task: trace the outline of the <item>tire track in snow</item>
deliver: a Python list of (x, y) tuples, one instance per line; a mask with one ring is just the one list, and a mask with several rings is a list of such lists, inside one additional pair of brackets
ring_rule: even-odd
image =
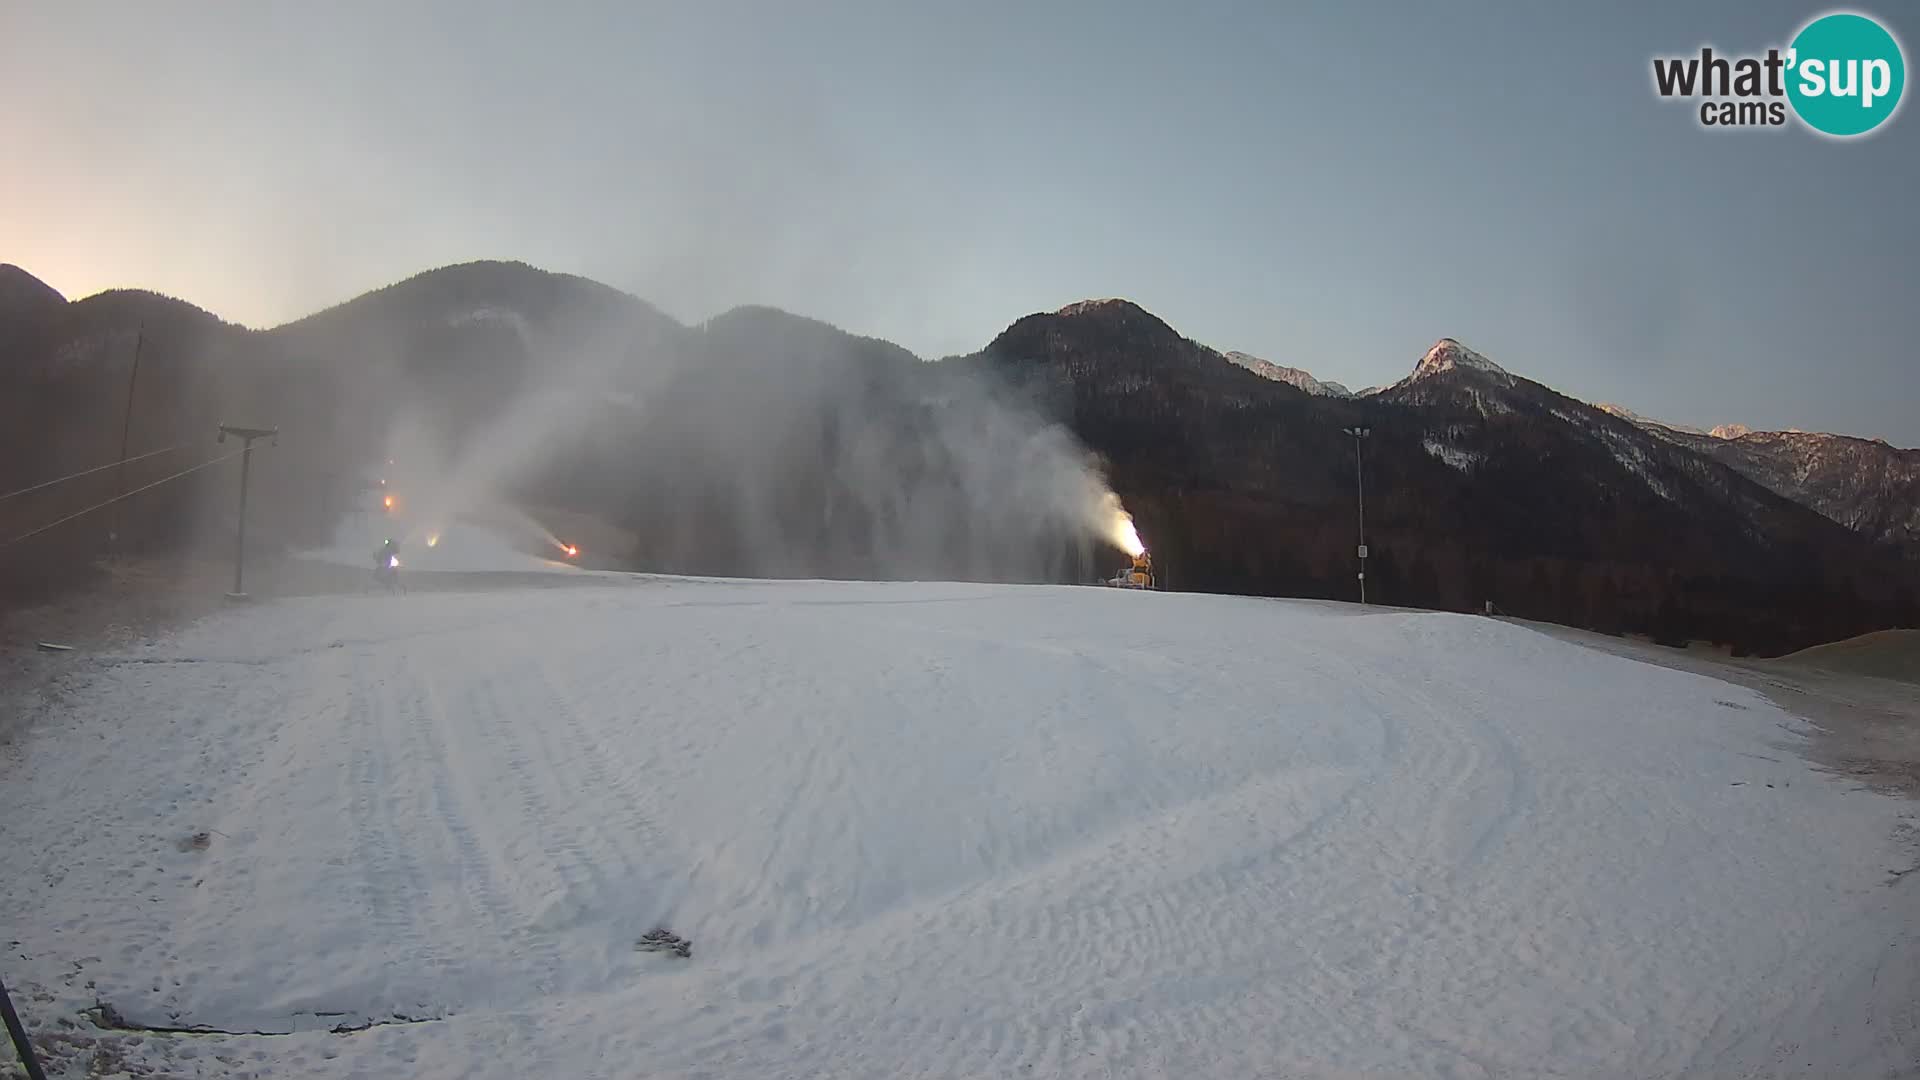
[[(1799, 1065), (1747, 1056), (1810, 1042), (1860, 985), (1897, 976), (1912, 939), (1891, 955), (1866, 922), (1845, 953), (1820, 918), (1911, 892), (1851, 878), (1872, 813), (1793, 791), (1738, 803), (1652, 755), (1757, 746), (1743, 734), (1711, 739), (1724, 709), (1694, 713), (1683, 691), (1636, 694), (1617, 666), (1585, 674), (1598, 697), (1556, 717), (1537, 659), (1478, 626), (1429, 616), (1435, 633), (1397, 632), (1396, 615), (1289, 626), (1278, 604), (1237, 625), (1228, 599), (1151, 597), (1126, 610), (1183, 607), (1185, 623), (1082, 610), (1066, 631), (1057, 611), (1111, 599), (1023, 592), (1018, 629), (941, 604), (937, 628), (916, 631), (919, 607), (770, 605), (748, 618), (620, 606), (609, 618), (522, 596), (356, 606), (398, 630), (488, 609), (512, 614), (516, 631), (421, 633), (384, 650), (341, 647), (313, 701), (340, 702), (336, 665), (356, 676), (318, 800), (277, 806), (275, 786), (299, 779), (292, 762), (250, 772), (269, 733), (299, 727), (304, 709), (264, 710), (281, 668), (148, 665), (107, 673), (126, 698), (171, 694), (218, 704), (153, 750), (185, 760), (162, 768), (119, 757), (141, 792), (96, 795), (90, 809), (187, 791), (200, 743), (222, 748), (207, 761), (246, 778), (232, 812), (262, 820), (262, 836), (312, 842), (288, 817), (343, 808), (361, 875), (384, 886), (346, 958), (318, 952), (301, 961), (344, 986), (372, 960), (399, 922), (420, 953), (395, 950), (388, 982), (401, 989), (453, 953), (470, 965), (446, 997), (478, 1006), (495, 985), (560, 988), (457, 1023), (339, 1040), (341, 1059), (321, 1063), (293, 1040), (265, 1070), (280, 1075), (695, 1073), (722, 1075), (1051, 1075), (1498, 1074), (1651, 1075)], [(583, 987), (630, 882), (690, 879), (667, 839), (642, 836), (656, 820), (688, 853), (736, 855), (694, 889), (695, 962), (611, 965), (621, 980)], [(1868, 1000), (1880, 1039), (1861, 1061), (1898, 1058), (1918, 994)], [(558, 954), (535, 953), (529, 928), (563, 878), (590, 924), (549, 934)], [(1700, 975), (1672, 957), (1698, 940), (1727, 965)], [(238, 631), (203, 640), (208, 655), (246, 652), (255, 641)], [(761, 650), (743, 672), (712, 664), (743, 640)], [(206, 893), (237, 928), (250, 917), (238, 893)], [(1794, 929), (1796, 945), (1759, 942), (1754, 925)], [(858, 635), (855, 614), (885, 612), (895, 625)], [(1649, 725), (1608, 703), (1670, 708)], [(1280, 679), (1261, 649), (1270, 635), (1287, 651)], [(71, 787), (82, 770), (47, 759), (51, 777)], [(748, 928), (763, 918), (783, 931), (756, 947)], [(358, 915), (351, 863), (337, 905)], [(1701, 726), (1663, 744), (1666, 720)], [(1704, 775), (1715, 759), (1699, 752), (1683, 764)], [(204, 953), (180, 962), (220, 974)], [(726, 586), (778, 596), (789, 586)]]
[[(1357, 783), (1306, 826), (1237, 872), (1199, 872), (1171, 885), (1143, 893), (1121, 894), (1126, 872), (1116, 871), (1102, 898), (1088, 898), (1088, 888), (1053, 894), (1056, 881), (1101, 865), (1102, 845), (1074, 851), (1024, 873), (1015, 893), (1038, 892), (1051, 897), (1039, 903), (1012, 903), (1023, 915), (1010, 925), (994, 918), (991, 910), (1014, 898), (982, 886), (955, 897), (926, 898), (925, 904), (838, 937), (837, 957), (824, 957), (810, 948), (782, 968), (782, 977), (808, 980), (812, 988), (803, 997), (814, 1000), (850, 1001), (813, 974), (832, 961), (867, 972), (890, 972), (916, 979), (1000, 977), (1031, 986), (1066, 980), (1056, 1001), (1076, 1002), (1098, 993), (1103, 985), (1117, 980), (1139, 984), (1166, 977), (1212, 978), (1211, 972), (1234, 968), (1233, 958), (1249, 929), (1271, 915), (1272, 894), (1263, 889), (1240, 896), (1253, 873), (1303, 839), (1329, 827), (1363, 785)], [(980, 1019), (986, 1026), (950, 1040), (909, 1020), (898, 1034), (913, 1041), (1001, 1048), (985, 1065), (965, 1056), (940, 1061), (929, 1073), (987, 1071), (994, 1073), (1064, 1066), (1059, 1014), (1036, 1019), (1031, 1002), (1024, 1012), (988, 1006)], [(1210, 1031), (1258, 1021), (1256, 1005), (1193, 1020)], [(830, 1024), (869, 1024), (876, 1018), (835, 1011)], [(1164, 1031), (1166, 1040), (1204, 1037), (1204, 1031)], [(911, 995), (912, 983), (900, 983), (891, 994)], [(928, 948), (954, 946), (928, 960)], [(1332, 842), (1314, 850), (1334, 854)]]
[[(350, 666), (349, 735), (353, 746), (349, 766), (349, 819), (353, 833), (351, 856), (363, 879), (362, 895), (374, 941), (367, 944), (393, 960), (387, 983), (416, 984), (430, 968), (428, 940), (422, 935), (417, 916), (429, 892), (427, 875), (407, 840), (420, 814), (403, 815), (395, 811), (405, 792), (419, 789), (411, 774), (419, 761), (417, 741), (408, 737), (417, 730), (417, 721), (396, 718), (392, 676), (380, 657), (354, 649)], [(387, 1000), (361, 1003), (337, 1002), (342, 1011), (362, 1005), (364, 1016), (377, 1016), (396, 1009), (414, 1007), (414, 1001)]]
[[(596, 842), (588, 846), (596, 853), (605, 852), (616, 869), (610, 874), (601, 868), (598, 854), (593, 861), (599, 893), (594, 900), (601, 905), (628, 896), (648, 867), (681, 867), (686, 865), (646, 810), (647, 789), (641, 782), (639, 763), (585, 722), (562, 687), (551, 662), (539, 661), (530, 674), (535, 693), (544, 703), (545, 715), (565, 736), (565, 744), (573, 750), (563, 766), (584, 780), (580, 793), (604, 796), (587, 800), (597, 805), (617, 807), (621, 816), (613, 824), (597, 817), (589, 822)], [(617, 775), (609, 766), (618, 763)]]
[[(1022, 984), (1053, 980), (1065, 1001), (1086, 1000), (1114, 982), (1143, 989), (1159, 979), (1218, 984), (1206, 1009), (1171, 1010), (1187, 1027), (1160, 1027), (1142, 1038), (1188, 1042), (1256, 1030), (1266, 1015), (1315, 1009), (1316, 994), (1254, 992), (1263, 973), (1240, 962), (1241, 942), (1258, 939), (1260, 924), (1289, 903), (1303, 938), (1342, 937), (1354, 929), (1339, 893), (1369, 884), (1352, 878), (1352, 847), (1387, 817), (1399, 822), (1404, 841), (1396, 850), (1381, 849), (1377, 863), (1388, 865), (1425, 846), (1408, 827), (1428, 823), (1436, 791), (1448, 806), (1476, 786), (1471, 779), (1504, 748), (1487, 744), (1491, 733), (1441, 724), (1412, 735), (1388, 717), (1406, 704), (1394, 700), (1373, 711), (1382, 723), (1380, 748), (1371, 773), (1352, 779), (1336, 799), (1287, 836), (1227, 866), (1194, 873), (1144, 892), (1128, 889), (1125, 871), (1101, 877), (1102, 842), (1051, 852), (1014, 876), (1048, 899), (1002, 906), (1006, 881), (969, 883), (952, 895), (924, 897), (909, 911), (883, 914), (870, 923), (790, 943), (767, 981), (807, 987), (800, 999), (848, 1002), (856, 997), (911, 998), (918, 982), (999, 978)], [(1085, 1025), (1083, 1013), (1044, 1010), (1044, 1017), (987, 1004), (970, 1023), (934, 1011), (906, 1008), (890, 1021), (899, 1036), (916, 1043), (996, 1048), (984, 1066), (970, 1050), (942, 1060), (928, 1072), (1064, 1069), (1070, 1051), (1058, 1035), (1064, 1026)], [(891, 990), (855, 995), (834, 992), (834, 978), (821, 972), (837, 965), (872, 973), (911, 974)], [(1317, 987), (1341, 982), (1360, 991), (1391, 976), (1388, 970), (1357, 981), (1302, 950), (1300, 982)], [(1119, 836), (1154, 828), (1157, 820), (1192, 808), (1178, 802), (1116, 828)], [(836, 1027), (874, 1023), (878, 1018), (837, 1005), (825, 1019)], [(1111, 864), (1132, 867), (1156, 861), (1150, 851), (1133, 850)], [(1095, 878), (1057, 892), (1045, 883), (1091, 871)], [(981, 905), (1022, 911), (1010, 924), (977, 909)], [(797, 789), (807, 789), (820, 766), (803, 764)], [(1256, 780), (1235, 798), (1264, 799)]]
[[(453, 839), (463, 878), (491, 926), (492, 955), (534, 995), (554, 992), (567, 969), (555, 936), (538, 924), (543, 913), (527, 899), (551, 894), (552, 882), (574, 883), (563, 868), (577, 864), (578, 839), (570, 834), (555, 847), (551, 816), (536, 789), (536, 766), (520, 732), (529, 722), (522, 711), (517, 719), (501, 700), (520, 668), (510, 665), (491, 667), (485, 677), (465, 683), (454, 696), (438, 698), (436, 728), (444, 734), (430, 766), (440, 806), (440, 824)], [(517, 810), (518, 822), (504, 822), (501, 815)]]
[[(437, 680), (428, 674), (424, 679), (429, 706), (428, 743), (433, 756), (423, 760), (430, 773), (432, 819), (450, 844), (464, 906), (479, 931), (459, 927), (442, 945), (499, 965), (511, 974), (517, 966), (518, 954), (514, 947), (523, 921), (501, 887), (503, 868), (482, 843), (479, 834), (471, 823), (480, 804), (467, 784), (467, 748), (475, 742), (474, 733), (457, 731), (458, 719), (449, 714)], [(492, 948), (475, 948), (481, 943), (492, 943)]]
[(579, 948), (593, 946), (595, 937), (575, 938), (574, 931), (604, 929), (602, 945), (617, 952), (651, 925), (658, 902), (638, 893), (643, 884), (657, 887), (663, 874), (685, 863), (672, 857), (663, 835), (643, 812), (638, 767), (630, 753), (593, 734), (572, 701), (581, 692), (563, 693), (541, 634), (516, 635), (515, 659), (493, 664), (485, 677), (469, 682), (455, 698), (444, 726), (451, 733), (447, 780), (456, 805), (463, 860), (510, 884), (513, 900), (495, 897), (495, 921), (518, 966), (530, 966), (534, 991), (549, 992), (575, 985), (583, 978)]
[[(1098, 996), (1107, 983), (1141, 986), (1168, 979), (1223, 982), (1208, 1011), (1187, 1011), (1188, 1028), (1162, 1030), (1155, 1037), (1184, 1043), (1253, 1030), (1277, 1008), (1299, 1011), (1313, 1006), (1309, 996), (1253, 992), (1257, 973), (1232, 977), (1242, 940), (1257, 939), (1259, 923), (1288, 903), (1304, 938), (1338, 940), (1354, 931), (1339, 894), (1368, 884), (1353, 878), (1353, 848), (1380, 834), (1404, 837), (1400, 850), (1381, 849), (1378, 863), (1418, 878), (1408, 859), (1458, 868), (1474, 864), (1516, 812), (1513, 778), (1520, 775), (1515, 749), (1492, 726), (1451, 723), (1430, 702), (1420, 701), (1432, 722), (1413, 732), (1388, 718), (1407, 704), (1395, 701), (1373, 711), (1381, 722), (1381, 749), (1373, 773), (1355, 779), (1314, 817), (1264, 850), (1224, 866), (1161, 884), (1149, 893), (1127, 893), (1123, 874), (1093, 880), (1033, 906), (1009, 926), (969, 909), (989, 890), (984, 885), (928, 901), (925, 914), (852, 929), (854, 940), (839, 942), (843, 962), (871, 971), (901, 971), (909, 956), (919, 955), (916, 973), (1012, 977), (1015, 983), (1052, 977), (1067, 1002)], [(992, 1048), (985, 1065), (966, 1055), (942, 1061), (939, 1069), (1005, 1071), (1067, 1065), (1060, 1030), (1081, 1022), (1061, 1015), (1045, 1026), (989, 1009), (983, 1029), (952, 1040), (950, 1032), (909, 1027), (902, 1035), (913, 1040)], [(1465, 852), (1429, 852), (1432, 816), (1452, 813), (1483, 818)], [(1391, 967), (1357, 979), (1303, 953), (1301, 983), (1323, 988), (1343, 982), (1359, 995), (1391, 978)], [(1022, 875), (1038, 880), (1088, 869), (1085, 850), (1057, 853), (1059, 866), (1043, 863)], [(1406, 1034), (1457, 1061), (1474, 1061), (1477, 1055), (1409, 1027)], [(1500, 795), (1489, 816), (1479, 798), (1491, 773)], [(1418, 935), (1427, 916), (1410, 908), (1402, 940)], [(800, 977), (821, 959), (809, 951), (788, 973)], [(962, 945), (927, 962), (928, 943)], [(1123, 823), (1122, 833), (1153, 828), (1153, 821)], [(836, 1012), (835, 1024), (862, 1022), (862, 1018)], [(1258, 781), (1241, 795), (1258, 800)], [(1400, 824), (1382, 831), (1383, 817)], [(1163, 807), (1163, 817), (1186, 808)]]

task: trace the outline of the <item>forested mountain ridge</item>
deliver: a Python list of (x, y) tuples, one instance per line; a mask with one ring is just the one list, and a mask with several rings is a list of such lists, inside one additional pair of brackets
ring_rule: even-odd
[[(948, 576), (1087, 581), (1110, 572), (1118, 553), (1060, 537), (1038, 554), (1012, 552), (991, 514), (930, 523), (938, 541), (898, 558), (900, 531), (914, 526), (913, 485), (990, 487), (1017, 481), (972, 462), (957, 438), (1050, 439), (1035, 425), (978, 430), (977, 416), (1026, 415), (1058, 424), (1091, 453), (1137, 520), (1171, 588), (1344, 598), (1356, 595), (1355, 425), (1363, 425), (1370, 601), (1470, 611), (1483, 606), (1578, 625), (1778, 651), (1915, 620), (1916, 564), (1900, 559), (1900, 531), (1916, 512), (1908, 487), (1873, 486), (1878, 505), (1841, 525), (1822, 503), (1854, 477), (1842, 462), (1790, 484), (1765, 482), (1757, 467), (1576, 401), (1445, 338), (1416, 360), (1407, 379), (1360, 397), (1204, 347), (1128, 300), (1089, 301), (1018, 319), (978, 353), (926, 363), (900, 347), (769, 308), (744, 308), (686, 327), (641, 300), (594, 282), (506, 262), (435, 269), (282, 327), (248, 331), (177, 300), (122, 291), (69, 303), (20, 272), (0, 276), (0, 427), (7, 431), (0, 486), (9, 489), (115, 459), (126, 423), (131, 451), (186, 446), (129, 468), (131, 484), (210, 456), (217, 422), (279, 425), (282, 445), (256, 457), (254, 527), (264, 543), (313, 542), (388, 452), (389, 432), (403, 422), (448, 460), (499, 447), (528, 396), (575, 403), (506, 481), (511, 493), (618, 522), (638, 539), (615, 560), (636, 569), (842, 577)], [(234, 486), (224, 464), (127, 501), (122, 544), (166, 547), (225, 535)], [(46, 584), (105, 547), (104, 531), (85, 518), (11, 552), (0, 585)], [(0, 507), (8, 535), (115, 489), (101, 481)], [(976, 397), (1008, 408), (966, 412)]]

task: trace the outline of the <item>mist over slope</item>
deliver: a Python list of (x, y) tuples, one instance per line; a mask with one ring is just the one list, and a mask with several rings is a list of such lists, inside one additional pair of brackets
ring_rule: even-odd
[[(278, 329), (250, 332), (161, 297), (107, 313), (105, 296), (29, 318), (30, 341), (6, 365), (22, 391), (19, 440), (29, 446), (51, 403), (63, 417), (63, 441), (16, 459), (20, 477), (51, 475), (116, 457), (132, 353), (142, 354), (135, 453), (155, 445), (204, 443), (220, 421), (281, 428), (281, 444), (255, 456), (253, 527), (263, 543), (312, 545), (330, 533), (332, 518), (364, 501), (377, 473), (420, 519), (448, 521), (500, 500), (594, 515), (637, 534), (635, 550), (597, 555), (644, 568), (738, 575), (1073, 580), (1095, 577), (1117, 553), (1098, 554), (1112, 525), (1111, 495), (1096, 462), (1070, 433), (979, 373), (929, 366), (901, 348), (768, 308), (742, 308), (686, 328), (638, 299), (586, 280), (507, 263), (477, 263), (426, 273)], [(162, 547), (182, 541), (163, 522), (184, 521), (211, 543), (231, 522), (196, 476), (191, 500), (175, 488), (146, 499), (137, 544)], [(50, 537), (39, 558), (56, 563), (99, 548), (98, 536), (84, 525), (73, 537)]]
[[(1916, 620), (1916, 571), (1878, 529), (1849, 530), (1819, 511), (1819, 493), (1757, 482), (1738, 461), (1723, 462), (1532, 382), (1449, 338), (1415, 360), (1408, 379), (1360, 398), (1308, 393), (1189, 339), (1128, 300), (1090, 301), (1018, 319), (978, 353), (929, 363), (894, 345), (770, 308), (740, 308), (689, 328), (637, 298), (588, 280), (507, 262), (436, 269), (274, 330), (245, 330), (176, 300), (124, 291), (66, 304), (15, 282), (26, 301), (0, 316), (8, 480), (29, 483), (116, 457), (136, 340), (142, 357), (130, 428), (131, 450), (186, 446), (127, 470), (134, 485), (211, 456), (215, 423), (279, 425), (281, 445), (256, 454), (250, 527), (263, 545), (311, 546), (326, 540), (341, 511), (364, 503), (369, 476), (392, 469), (415, 508), (448, 519), (492, 500), (601, 519), (631, 548), (593, 553), (605, 565), (694, 573), (809, 577), (1088, 581), (1110, 573), (1120, 557), (1100, 524), (1109, 484), (1137, 517), (1164, 581), (1177, 589), (1344, 598), (1354, 595), (1354, 443), (1341, 429), (1366, 424), (1370, 600), (1472, 611), (1489, 601), (1512, 613), (1590, 627), (1780, 651)], [(226, 544), (233, 522), (234, 464), (225, 462), (128, 502), (119, 544), (137, 549)], [(52, 532), (6, 566), (14, 587), (48, 584), (107, 547), (106, 531), (90, 518)], [(0, 524), (30, 526), (117, 490), (112, 469), (95, 484), (5, 506)], [(1895, 491), (1875, 522), (1913, 513)]]

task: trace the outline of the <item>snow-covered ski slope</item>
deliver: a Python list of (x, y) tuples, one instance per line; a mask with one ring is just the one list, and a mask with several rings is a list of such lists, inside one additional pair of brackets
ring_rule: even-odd
[[(606, 587), (307, 599), (233, 610), (134, 653), (93, 660), (0, 775), (6, 976), (40, 1027), (101, 999), (133, 1022), (292, 1036), (130, 1036), (117, 1052), (172, 1076), (368, 1077), (1458, 1076), (1899, 1075), (1917, 1062), (1915, 920), (1911, 803), (1857, 790), (1794, 755), (1801, 724), (1748, 690), (1599, 653), (1487, 619), (1224, 597), (954, 584), (739, 583), (609, 577)], [(687, 942), (689, 957), (634, 946), (658, 927)], [(323, 1029), (398, 1015), (418, 1019), (344, 1035)]]

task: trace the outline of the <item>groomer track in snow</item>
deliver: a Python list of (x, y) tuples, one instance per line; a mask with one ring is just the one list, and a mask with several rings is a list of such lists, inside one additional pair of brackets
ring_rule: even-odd
[(74, 1070), (99, 1042), (80, 1013), (98, 997), (122, 1024), (290, 1035), (114, 1034), (114, 1053), (168, 1076), (788, 1076), (1881, 1075), (1916, 1063), (1915, 851), (1903, 836), (1914, 807), (1814, 771), (1793, 752), (1804, 726), (1749, 690), (1580, 648), (1489, 619), (1258, 600), (1070, 588), (608, 579), (606, 587), (318, 598), (234, 610), (129, 654), (81, 658), (59, 704), (0, 768), (8, 980), (38, 1030), (75, 1020), (50, 1046)]

